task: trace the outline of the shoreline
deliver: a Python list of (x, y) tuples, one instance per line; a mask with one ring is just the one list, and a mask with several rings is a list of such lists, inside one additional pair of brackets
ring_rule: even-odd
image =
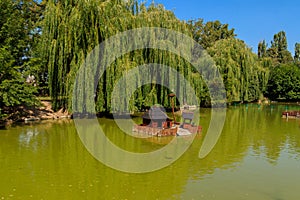
[[(0, 119), (0, 129), (11, 125), (15, 123), (22, 123), (44, 121), (49, 120), (67, 119), (71, 119), (73, 118), (73, 114), (71, 114), (61, 109), (57, 111), (56, 112), (52, 110), (51, 101), (47, 100), (41, 100), (41, 106), (37, 107), (28, 108), (20, 107), (17, 109), (7, 117), (3, 119)], [(292, 105), (296, 105), (300, 106), (300, 102), (284, 102), (274, 101), (271, 101), (267, 102), (238, 102), (240, 103), (235, 102), (230, 104), (227, 104), (227, 107), (239, 105), (253, 104), (264, 105), (287, 105), (285, 106)], [(112, 114), (102, 113), (96, 113), (97, 117), (107, 117), (109, 118), (113, 116)]]
[(60, 110), (56, 112), (52, 110), (51, 101), (41, 101), (41, 106), (28, 108), (22, 107), (17, 108), (13, 113), (9, 114), (9, 116), (5, 118), (0, 120), (0, 128), (3, 128), (12, 124), (16, 123), (44, 121), (44, 120), (48, 120), (67, 119), (65, 118), (71, 119), (72, 115), (67, 112), (63, 111), (63, 109), (60, 109)]

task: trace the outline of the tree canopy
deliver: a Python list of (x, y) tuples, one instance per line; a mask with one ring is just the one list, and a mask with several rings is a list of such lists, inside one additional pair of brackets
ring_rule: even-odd
[[(300, 43), (295, 43), (295, 52), (293, 56), (288, 50), (286, 33), (282, 30), (275, 34), (269, 47), (265, 39), (258, 43), (257, 55), (241, 40), (237, 39), (234, 29), (229, 28), (229, 24), (222, 24), (219, 20), (206, 22), (202, 19), (187, 21), (178, 20), (173, 12), (165, 9), (163, 5), (153, 3), (148, 6), (135, 0), (124, 1), (120, 0), (77, 0), (67, 1), (49, 0), (45, 1), (25, 0), (0, 0), (0, 118), (4, 109), (19, 106), (28, 106), (36, 104), (35, 95), (51, 95), (53, 108), (57, 110), (63, 108), (72, 111), (72, 99), (75, 76), (89, 53), (99, 44), (118, 33), (141, 27), (159, 27), (179, 32), (191, 37), (206, 50), (216, 63), (216, 67), (220, 70), (226, 88), (228, 103), (236, 101), (242, 102), (249, 101), (255, 101), (266, 96), (273, 100), (280, 99), (293, 100), (298, 99), (298, 72), (300, 65)], [(128, 53), (114, 60), (99, 81), (95, 94), (96, 108), (97, 112), (112, 112), (112, 92), (116, 84), (123, 74), (138, 66), (150, 63), (157, 63), (170, 66), (185, 77), (196, 90), (196, 94), (202, 105), (209, 105), (210, 99), (207, 85), (201, 76), (189, 62), (180, 56), (166, 51), (150, 48), (137, 50)], [(137, 89), (128, 105), (121, 98), (117, 102), (120, 106), (120, 111), (124, 111), (127, 106), (132, 110), (141, 110), (145, 106), (150, 106), (157, 103), (167, 107), (170, 105), (167, 95), (170, 91), (179, 94), (181, 102), (189, 97), (189, 92), (175, 80), (170, 80), (170, 75), (168, 71), (163, 71), (161, 77), (167, 83), (176, 82), (175, 92), (158, 84), (149, 84)], [(124, 88), (131, 84), (133, 80), (125, 80)], [(142, 72), (132, 79), (141, 80)], [(118, 95), (124, 94), (127, 90), (119, 89)], [(77, 104), (84, 104), (81, 94)], [(168, 43), (161, 36), (161, 43)], [(179, 48), (175, 40), (173, 48)], [(123, 43), (119, 43), (121, 48), (126, 48)], [(131, 42), (135, 43), (138, 39), (133, 38)], [(106, 58), (102, 58), (101, 62), (106, 62)], [(86, 90), (91, 86), (86, 85)]]
[(34, 40), (36, 37), (36, 23), (39, 17), (39, 12), (33, 12), (36, 8), (36, 1), (27, 1), (17, 0), (13, 1), (9, 0), (0, 0), (0, 7), (0, 64), (0, 115), (2, 110), (8, 107), (18, 106), (22, 105), (29, 106), (36, 103), (34, 94), (38, 89), (31, 84), (25, 82), (26, 75), (29, 75), (29, 71), (27, 67), (32, 60), (32, 47), (34, 44)]
[(189, 21), (189, 25), (190, 25), (193, 36), (194, 39), (205, 49), (206, 49), (214, 45), (215, 42), (222, 39), (234, 38), (237, 35), (234, 33), (234, 29), (229, 29), (229, 25), (227, 24), (223, 24), (219, 21), (218, 20), (214, 21), (209, 21), (205, 23), (203, 19), (200, 19), (196, 21), (195, 20)]
[(296, 101), (300, 100), (300, 68), (297, 66), (293, 64), (282, 64), (284, 65), (279, 65), (275, 67), (271, 71), (270, 78), (268, 84), (268, 91), (267, 95), (270, 99), (279, 100), (285, 100), (285, 101), (289, 100)]
[[(148, 7), (143, 4), (138, 5), (136, 1), (101, 1), (95, 0), (87, 1), (77, 0), (70, 3), (52, 2), (48, 2), (44, 16), (43, 27), (43, 51), (44, 59), (47, 63), (49, 74), (49, 86), (54, 108), (58, 109), (62, 107), (71, 110), (71, 102), (75, 75), (86, 56), (95, 46), (116, 33), (140, 27), (160, 27), (175, 30), (186, 34), (190, 34), (188, 27), (185, 23), (177, 19), (173, 13), (164, 9), (163, 6), (152, 4)], [(112, 65), (106, 72), (98, 84), (98, 88), (96, 94), (96, 110), (99, 112), (112, 112), (111, 107), (111, 93), (116, 82), (124, 72), (136, 66), (148, 63), (157, 63), (169, 65), (181, 72), (190, 79), (192, 79), (191, 68), (187, 62), (177, 56), (164, 51), (153, 49), (136, 50), (114, 61)], [(142, 105), (151, 105), (159, 103), (165, 106), (169, 105), (166, 88), (154, 84), (139, 88), (130, 106), (132, 109), (141, 109)], [(123, 110), (126, 106), (123, 101), (120, 101), (120, 109)], [(184, 88), (179, 88), (177, 92), (184, 92)], [(125, 48), (123, 42), (119, 48)], [(121, 93), (126, 91), (123, 87)], [(78, 103), (82, 105), (83, 101)], [(135, 42), (133, 37), (132, 43)]]
[(269, 71), (261, 66), (261, 64), (258, 59), (257, 55), (253, 53), (249, 47), (242, 41), (234, 38), (229, 39), (225, 39), (217, 41), (212, 47), (208, 49), (209, 53), (214, 59), (223, 77), (223, 79), (227, 93), (227, 99), (229, 103), (235, 101), (250, 102), (262, 98), (264, 92), (268, 81), (268, 77)]

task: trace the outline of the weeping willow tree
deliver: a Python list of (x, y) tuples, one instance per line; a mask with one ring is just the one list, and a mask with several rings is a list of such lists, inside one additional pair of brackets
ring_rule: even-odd
[(267, 86), (269, 75), (269, 71), (267, 67), (264, 67), (264, 63), (258, 59), (257, 55), (252, 52), (242, 40), (234, 39), (226, 39), (217, 41), (213, 47), (209, 48), (209, 54), (213, 57), (221, 72), (227, 93), (227, 98), (228, 102), (248, 102), (256, 100), (262, 98)]
[(88, 1), (84, 0), (62, 1), (51, 0), (47, 2), (43, 23), (43, 43), (44, 47), (42, 50), (44, 58), (47, 62), (49, 74), (49, 87), (54, 109), (63, 108), (71, 109), (71, 99), (74, 80), (79, 68), (90, 51), (97, 45), (107, 38), (119, 31), (126, 30), (129, 21), (131, 21), (131, 15), (127, 7), (119, 1), (102, 1), (96, 0)]
[[(178, 20), (172, 12), (164, 9), (162, 5), (158, 5), (152, 4), (147, 7), (143, 4), (138, 4), (136, 0), (125, 1), (119, 0), (108, 0), (104, 1), (94, 0), (73, 0), (67, 1), (49, 0), (46, 6), (46, 10), (44, 14), (42, 38), (43, 36), (43, 45), (42, 52), (48, 66), (49, 76), (49, 88), (53, 103), (54, 109), (65, 108), (72, 112), (72, 99), (75, 76), (86, 57), (97, 45), (118, 33), (136, 28), (147, 27), (159, 27), (173, 30), (191, 36), (191, 32), (186, 23)], [(123, 75), (135, 67), (141, 65), (149, 63), (158, 63), (164, 65), (170, 66), (185, 77), (197, 89), (196, 94), (199, 98), (205, 99), (208, 95), (204, 90), (205, 86), (201, 77), (191, 65), (191, 64), (179, 55), (175, 55), (169, 51), (149, 48), (138, 49), (115, 59), (106, 70), (99, 80), (95, 94), (96, 107), (96, 111), (101, 112), (118, 112), (112, 108), (112, 93), (115, 89), (115, 85)], [(164, 106), (170, 106), (169, 100), (167, 94), (171, 91), (157, 82), (157, 80), (152, 80), (152, 84), (146, 84), (142, 87), (138, 87), (129, 102), (123, 101), (123, 99), (117, 99), (115, 103), (118, 103), (118, 111), (125, 111), (128, 107), (131, 110), (138, 110), (145, 106), (149, 106), (158, 103)], [(172, 92), (176, 92), (180, 101), (185, 102), (189, 97), (190, 93), (179, 81), (176, 77), (170, 78), (168, 69), (161, 72), (156, 76), (170, 84), (175, 85)], [(130, 84), (134, 84), (133, 80), (137, 81), (142, 79), (144, 73), (156, 73), (151, 71), (147, 72), (140, 72), (129, 80), (124, 79), (122, 87), (114, 94), (121, 97), (127, 95), (128, 91), (126, 89)], [(168, 41), (163, 41), (167, 37), (160, 36), (160, 32), (152, 36), (159, 38), (159, 43), (168, 45)], [(84, 99), (84, 93), (78, 92), (78, 104), (85, 104)], [(127, 42), (121, 41), (116, 45), (122, 49), (126, 49)], [(84, 84), (84, 90), (93, 90), (92, 85)], [(103, 63), (108, 62), (108, 58), (102, 57), (97, 62)], [(92, 78), (87, 76), (88, 72), (84, 72), (81, 78), (85, 79)], [(180, 48), (177, 44), (179, 41), (173, 41), (174, 48)], [(133, 37), (130, 43), (134, 45), (137, 39)], [(91, 109), (83, 106), (81, 111)], [(109, 50), (104, 50), (104, 54), (109, 54)]]

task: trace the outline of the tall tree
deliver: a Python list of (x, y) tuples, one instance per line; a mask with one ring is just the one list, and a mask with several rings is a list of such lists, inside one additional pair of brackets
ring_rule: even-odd
[(259, 42), (258, 47), (258, 57), (261, 58), (266, 57), (267, 53), (267, 45), (264, 39), (263, 41)]
[(236, 101), (245, 102), (253, 101), (262, 98), (267, 86), (269, 70), (263, 67), (259, 61), (257, 55), (253, 53), (249, 47), (242, 41), (237, 39), (232, 38), (228, 39), (217, 41), (214, 46), (208, 49), (210, 54), (214, 59), (223, 77), (223, 79), (227, 93), (227, 98), (228, 102), (232, 102)]
[(294, 60), (295, 62), (299, 62), (300, 60), (300, 43), (296, 43), (295, 45), (295, 49)]
[(271, 46), (277, 48), (279, 52), (285, 50), (287, 50), (287, 42), (286, 33), (283, 31), (282, 31), (278, 32), (278, 33), (274, 35), (273, 40), (271, 43)]
[(287, 49), (287, 42), (286, 33), (283, 31), (281, 31), (274, 35), (273, 39), (271, 42), (271, 46), (267, 51), (268, 56), (274, 59), (280, 63), (287, 63), (292, 61), (293, 59), (291, 54)]
[[(53, 99), (53, 105), (56, 110), (62, 107), (72, 111), (72, 99), (74, 80), (80, 66), (89, 52), (100, 43), (117, 33), (135, 28), (146, 27), (161, 27), (192, 35), (186, 24), (176, 18), (173, 12), (165, 10), (163, 6), (152, 4), (148, 7), (143, 4), (137, 4), (137, 1), (119, 1), (78, 0), (59, 2), (48, 1), (43, 22), (43, 46), (42, 51), (48, 67), (49, 75), (49, 85), (50, 93)], [(137, 50), (124, 55), (114, 61), (105, 72), (99, 81), (96, 93), (96, 111), (101, 112), (124, 112), (127, 107), (134, 109), (139, 109), (144, 105), (148, 106), (158, 103), (168, 107), (169, 103), (167, 95), (169, 91), (165, 88), (156, 84), (148, 84), (137, 90), (129, 103), (121, 99), (128, 91), (126, 88), (140, 80), (146, 72), (142, 72), (135, 77), (135, 82), (133, 83), (131, 79), (125, 79), (123, 84), (124, 88), (120, 88), (117, 92), (118, 99), (112, 101), (112, 92), (116, 83), (122, 76), (127, 71), (137, 66), (147, 63), (158, 63), (171, 66), (193, 83), (202, 86), (202, 79), (192, 69), (191, 65), (183, 59), (169, 52), (146, 48), (142, 50)], [(161, 78), (167, 82), (174, 82), (178, 85), (176, 93), (181, 96), (190, 95), (184, 87), (179, 87), (180, 85), (177, 80), (171, 80), (167, 71), (162, 71)], [(83, 107), (85, 104), (84, 94), (79, 92), (77, 96), (76, 106), (86, 112), (92, 111), (89, 107)], [(128, 44), (121, 42), (119, 47), (126, 49)], [(116, 103), (119, 110), (112, 110), (112, 103)], [(93, 86), (84, 84), (85, 90), (91, 90)], [(138, 39), (134, 38), (129, 43), (134, 44)], [(99, 62), (105, 62), (107, 58), (103, 57)], [(164, 40), (163, 34), (160, 42), (169, 42)], [(201, 92), (197, 93), (200, 97)]]
[(219, 21), (218, 20), (214, 21), (210, 21), (206, 23), (204, 23), (203, 19), (200, 19), (196, 21), (190, 21), (189, 24), (193, 34), (193, 38), (205, 49), (206, 49), (212, 46), (217, 41), (222, 39), (233, 38), (237, 35), (234, 33), (234, 29), (229, 29), (229, 25), (227, 24), (223, 24)]
[(32, 11), (36, 5), (36, 2), (31, 0), (24, 1), (20, 0), (13, 1), (9, 0), (1, 0), (0, 3), (0, 58), (0, 109), (22, 105), (31, 105), (35, 103), (34, 98), (35, 87), (29, 84), (25, 83), (26, 70), (26, 66), (30, 61), (32, 57), (32, 47), (34, 43), (35, 33), (35, 24), (38, 18), (37, 14)]
[(271, 72), (270, 77), (268, 84), (268, 91), (267, 95), (270, 99), (275, 100), (282, 100), (289, 101), (291, 100), (296, 101), (300, 100), (300, 68), (293, 64), (283, 64), (285, 65), (280, 65), (275, 67)]

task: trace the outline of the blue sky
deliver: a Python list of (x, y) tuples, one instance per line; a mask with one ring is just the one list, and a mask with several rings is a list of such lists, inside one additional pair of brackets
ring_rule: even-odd
[(286, 32), (288, 43), (288, 48), (294, 56), (294, 46), (296, 42), (300, 43), (300, 0), (288, 0), (284, 1), (274, 0), (225, 0), (221, 1), (211, 0), (155, 0), (155, 3), (162, 3), (166, 9), (174, 11), (175, 15), (180, 19), (185, 20), (203, 18), (205, 22), (210, 21), (218, 20), (222, 23), (228, 23), (230, 28), (234, 28), (238, 38), (244, 40), (256, 53), (257, 49), (257, 44), (264, 39), (270, 45), (273, 35), (282, 30)]

